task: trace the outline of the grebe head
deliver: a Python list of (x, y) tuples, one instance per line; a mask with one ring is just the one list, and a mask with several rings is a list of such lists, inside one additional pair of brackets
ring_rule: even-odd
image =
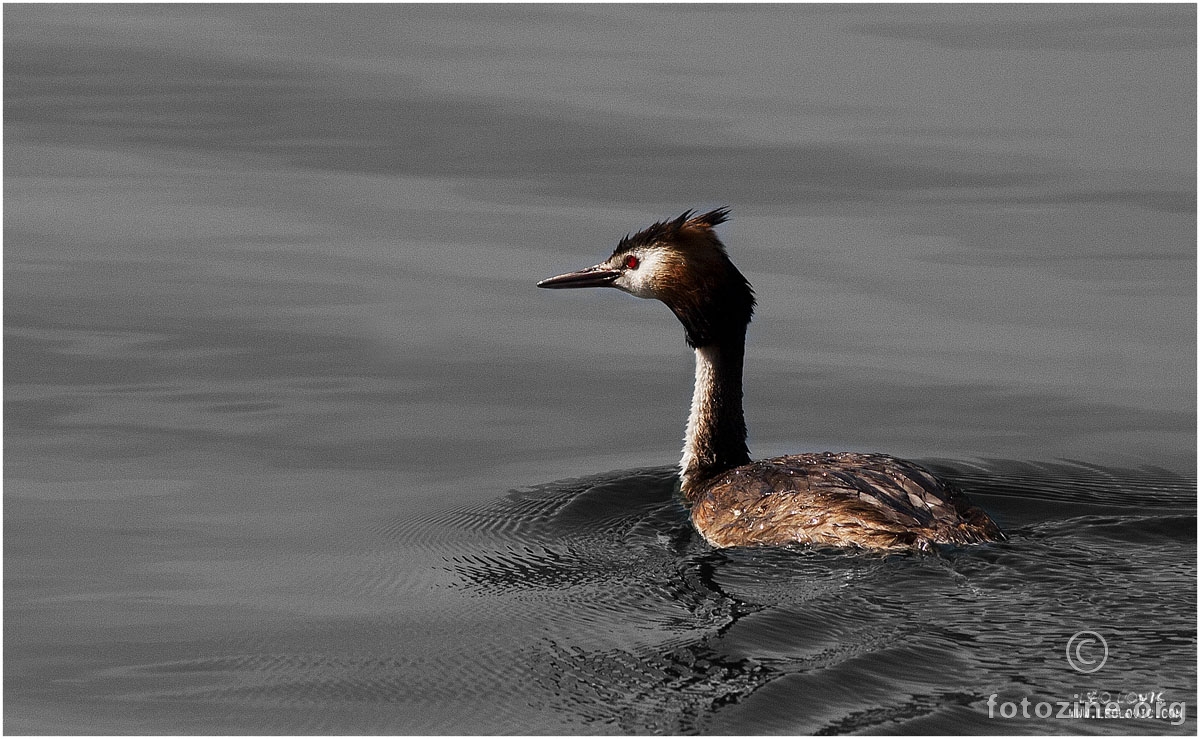
[(730, 339), (743, 340), (755, 303), (751, 286), (729, 259), (713, 228), (728, 219), (728, 208), (721, 208), (697, 215), (688, 210), (673, 220), (660, 222), (621, 240), (609, 259), (591, 267), (543, 280), (536, 285), (545, 288), (613, 287), (638, 297), (656, 299), (666, 304), (684, 325), (689, 345), (699, 347)]

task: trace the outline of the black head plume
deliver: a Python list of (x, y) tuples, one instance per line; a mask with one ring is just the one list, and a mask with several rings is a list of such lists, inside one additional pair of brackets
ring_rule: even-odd
[[(729, 207), (721, 207), (695, 216), (693, 210), (687, 210), (675, 219), (657, 222), (635, 234), (625, 236), (619, 243), (613, 255), (620, 254), (641, 246), (645, 246), (660, 242), (670, 242), (679, 238), (681, 232), (686, 228), (710, 229), (727, 221), (729, 216)], [(723, 254), (725, 248), (717, 241), (718, 245)]]

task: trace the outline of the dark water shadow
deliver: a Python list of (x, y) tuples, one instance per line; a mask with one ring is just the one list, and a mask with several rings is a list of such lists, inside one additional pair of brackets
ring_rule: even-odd
[[(454, 587), (481, 597), (516, 598), (517, 609), (537, 611), (545, 634), (528, 666), (540, 702), (583, 719), (585, 726), (634, 733), (844, 733), (852, 731), (899, 731), (914, 723), (924, 730), (1073, 732), (1076, 726), (1033, 721), (999, 726), (980, 711), (981, 694), (1020, 685), (1068, 698), (1071, 674), (1049, 659), (1077, 628), (1118, 623), (1128, 641), (1141, 646), (1123, 666), (1129, 680), (1171, 680), (1183, 690), (1195, 690), (1194, 666), (1188, 669), (1187, 626), (1195, 612), (1195, 577), (1186, 573), (1195, 553), (1195, 482), (1161, 469), (1109, 469), (1074, 463), (987, 462), (927, 462), (1005, 522), (1011, 541), (923, 556), (884, 556), (795, 549), (712, 550), (694, 535), (678, 496), (673, 468), (657, 468), (614, 473), (516, 491), (502, 500), (392, 527), (391, 535), (408, 540), (416, 529), (458, 532), (439, 543)], [(589, 649), (580, 637), (595, 629), (628, 637), (623, 646)], [(1173, 730), (1168, 724), (1131, 722), (1097, 727), (1112, 731)], [(1154, 603), (1147, 594), (1166, 588), (1175, 604)], [(495, 602), (497, 619), (511, 605)]]

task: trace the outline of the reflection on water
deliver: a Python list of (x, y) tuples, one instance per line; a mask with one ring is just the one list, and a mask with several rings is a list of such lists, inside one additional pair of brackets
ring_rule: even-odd
[[(313, 582), (326, 596), (375, 603), (370, 612), (316, 618), (285, 628), (248, 623), (220, 640), (115, 646), (103, 654), (111, 666), (72, 681), (72, 690), (110, 705), (96, 717), (96, 731), (126, 724), (130, 710), (150, 729), (243, 726), (282, 732), (353, 731), (817, 734), (862, 731), (949, 733), (1078, 732), (1083, 723), (988, 719), (985, 702), (992, 693), (1001, 701), (1065, 701), (1088, 690), (1163, 692), (1168, 701), (1186, 701), (1194, 686), (1195, 484), (1165, 471), (1019, 463), (961, 464), (944, 462), (933, 465), (1006, 524), (1010, 541), (928, 555), (850, 555), (825, 551), (774, 549), (711, 550), (692, 534), (671, 468), (652, 468), (539, 486), (481, 505), (389, 520), (378, 528), (371, 552), (343, 562), (341, 576)], [(1073, 632), (1099, 627), (1110, 641), (1112, 665), (1091, 677), (1069, 670), (1062, 653)], [(1195, 733), (1195, 714), (1177, 725), (1154, 720), (1087, 723), (1086, 731)], [(42, 667), (61, 675), (76, 668)]]
[[(883, 731), (1068, 731), (1031, 720), (997, 727), (981, 703), (989, 694), (1062, 696), (1095, 686), (1194, 694), (1195, 543), (1195, 8), (1190, 6), (704, 6), (5, 6), (5, 728), (8, 732)], [(747, 419), (758, 456), (831, 448), (923, 457), (1028, 461), (945, 465), (1016, 534), (1010, 543), (927, 558), (840, 557), (818, 552), (712, 552), (695, 543), (663, 465), (676, 458), (690, 391), (690, 358), (675, 320), (660, 305), (592, 292), (567, 301), (534, 289), (536, 279), (599, 260), (623, 234), (691, 207), (733, 206), (722, 234), (760, 299), (747, 351)], [(1112, 672), (1086, 683), (1061, 665), (1061, 642), (1082, 627), (1112, 635)], [(1091, 731), (1151, 731), (1159, 724), (1089, 724)], [(550, 479), (636, 469), (549, 485)]]

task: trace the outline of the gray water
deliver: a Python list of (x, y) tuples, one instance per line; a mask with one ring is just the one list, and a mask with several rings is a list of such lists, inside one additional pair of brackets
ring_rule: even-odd
[[(6, 6), (4, 10), (5, 731), (9, 733), (958, 733), (1196, 733), (1196, 19), (1194, 6)], [(786, 550), (711, 551), (693, 537), (671, 476), (691, 392), (691, 358), (669, 310), (610, 291), (538, 292), (537, 279), (600, 261), (621, 236), (684, 209), (731, 205), (722, 236), (760, 298), (747, 349), (746, 412), (754, 455), (825, 449), (882, 451), (924, 460), (994, 514), (1010, 542), (922, 557), (875, 557)], [(1035, 707), (1091, 694), (1128, 706), (1186, 706), (1183, 718), (1038, 719)], [(1082, 674), (1065, 660), (1069, 640), (1086, 629), (1108, 642), (1103, 668)]]

